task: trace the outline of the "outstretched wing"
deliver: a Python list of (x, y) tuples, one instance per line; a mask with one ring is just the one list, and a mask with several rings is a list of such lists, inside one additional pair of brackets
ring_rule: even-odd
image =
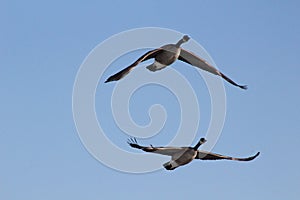
[(113, 81), (115, 81), (119, 80), (125, 76), (136, 66), (140, 63), (147, 60), (155, 57), (158, 53), (162, 51), (162, 49), (157, 49), (149, 51), (136, 60), (136, 61), (126, 68), (115, 74), (109, 77), (105, 82), (105, 83)]
[(135, 138), (130, 138), (127, 143), (132, 147), (135, 148), (140, 149), (146, 152), (155, 153), (165, 155), (171, 156), (183, 150), (181, 149), (183, 148), (173, 147), (153, 147), (151, 144), (150, 147), (140, 146)]
[(245, 158), (238, 158), (227, 156), (222, 155), (209, 152), (203, 151), (199, 151), (198, 149), (197, 155), (195, 159), (208, 160), (219, 160), (224, 159), (228, 160), (245, 161), (250, 161), (256, 158), (260, 153), (261, 152), (259, 152), (253, 156), (252, 156)]
[(247, 89), (247, 86), (245, 85), (240, 85), (236, 83), (232, 80), (219, 71), (205, 60), (188, 51), (181, 48), (180, 57), (179, 55), (178, 59), (189, 64), (197, 67), (201, 69), (209, 72), (213, 74), (221, 76), (225, 80), (233, 85), (234, 85), (243, 89)]

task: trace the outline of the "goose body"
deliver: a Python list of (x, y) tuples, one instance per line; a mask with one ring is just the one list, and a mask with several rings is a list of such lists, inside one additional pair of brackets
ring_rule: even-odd
[(149, 70), (153, 72), (160, 70), (175, 62), (178, 58), (180, 54), (180, 49), (172, 45), (168, 45), (161, 47), (161, 48), (165, 50), (160, 53), (156, 55), (154, 63), (146, 67)]
[(197, 155), (197, 151), (191, 148), (182, 148), (182, 149), (173, 155), (172, 154), (172, 159), (168, 162), (162, 165), (168, 170), (172, 170), (180, 166), (181, 166), (185, 165), (189, 163), (193, 160), (194, 160)]
[(239, 85), (219, 71), (205, 60), (186, 50), (180, 47), (183, 43), (187, 42), (190, 38), (186, 35), (175, 44), (168, 44), (156, 49), (149, 51), (136, 60), (136, 61), (126, 68), (115, 74), (109, 77), (105, 82), (117, 81), (121, 79), (125, 76), (135, 67), (140, 63), (150, 59), (154, 58), (154, 63), (148, 66), (147, 65), (147, 69), (153, 72), (160, 70), (170, 65), (176, 61), (176, 60), (180, 60), (189, 64), (216, 75), (220, 76), (228, 82), (235, 86), (239, 87), (243, 89), (247, 89), (247, 85)]
[(201, 138), (197, 144), (193, 147), (153, 147), (152, 145), (148, 147), (142, 146), (140, 146), (135, 138), (128, 139), (128, 143), (131, 147), (135, 148), (140, 149), (146, 152), (155, 153), (164, 155), (171, 156), (171, 160), (168, 162), (163, 164), (164, 168), (168, 170), (173, 170), (178, 167), (185, 165), (189, 163), (195, 159), (208, 160), (219, 160), (224, 159), (228, 160), (245, 161), (250, 161), (256, 158), (260, 153), (261, 152), (259, 152), (253, 156), (248, 157), (244, 158), (238, 158), (227, 156), (222, 155), (205, 151), (198, 150), (198, 149), (202, 144), (206, 142), (205, 138)]

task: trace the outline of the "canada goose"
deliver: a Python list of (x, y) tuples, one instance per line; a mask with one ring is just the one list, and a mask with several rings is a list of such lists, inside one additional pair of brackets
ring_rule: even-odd
[(171, 160), (163, 165), (167, 170), (173, 170), (178, 167), (181, 166), (185, 165), (189, 163), (193, 160), (195, 159), (208, 160), (217, 160), (224, 159), (228, 160), (245, 161), (250, 161), (256, 158), (260, 153), (260, 152), (257, 153), (253, 156), (245, 158), (236, 158), (213, 153), (205, 151), (201, 151), (197, 149), (202, 145), (202, 144), (206, 142), (206, 138), (201, 138), (197, 144), (193, 147), (154, 147), (151, 145), (148, 147), (138, 145), (137, 140), (134, 138), (129, 138), (128, 143), (131, 147), (143, 150), (143, 151), (148, 152), (171, 156)]
[(154, 58), (155, 60), (153, 64), (147, 66), (147, 69), (153, 72), (164, 68), (173, 63), (178, 59), (191, 65), (216, 75), (220, 76), (230, 83), (234, 85), (243, 89), (247, 89), (247, 85), (240, 85), (236, 83), (219, 71), (205, 60), (193, 54), (193, 53), (183, 49), (179, 46), (186, 42), (190, 39), (188, 35), (184, 35), (182, 39), (181, 39), (175, 44), (168, 44), (156, 49), (150, 51), (146, 53), (136, 60), (136, 61), (126, 68), (115, 74), (109, 77), (105, 82), (105, 83), (119, 80), (125, 76), (136, 66), (140, 63), (149, 59)]

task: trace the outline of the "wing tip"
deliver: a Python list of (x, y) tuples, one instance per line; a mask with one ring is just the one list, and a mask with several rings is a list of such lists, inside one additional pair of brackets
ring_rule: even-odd
[(253, 159), (260, 155), (260, 152), (258, 152), (253, 156), (254, 158)]
[(136, 138), (129, 138), (127, 141), (127, 142), (131, 147), (141, 149), (141, 147), (142, 146), (138, 145)]
[(108, 77), (104, 83), (113, 82), (111, 81), (116, 81), (113, 76), (110, 76), (109, 79)]
[(248, 88), (248, 86), (246, 85), (240, 85), (239, 87), (242, 89), (247, 90)]
[(250, 157), (246, 159), (243, 160), (245, 161), (251, 161), (255, 159), (256, 157), (260, 155), (260, 152), (257, 152), (255, 155)]

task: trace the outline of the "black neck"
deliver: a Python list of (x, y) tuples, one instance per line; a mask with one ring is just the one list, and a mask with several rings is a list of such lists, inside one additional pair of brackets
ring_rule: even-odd
[(182, 43), (183, 44), (185, 41), (182, 39), (180, 40), (176, 43), (176, 47), (180, 47)]
[(200, 140), (193, 148), (194, 150), (198, 150), (199, 146), (200, 148), (201, 143)]

